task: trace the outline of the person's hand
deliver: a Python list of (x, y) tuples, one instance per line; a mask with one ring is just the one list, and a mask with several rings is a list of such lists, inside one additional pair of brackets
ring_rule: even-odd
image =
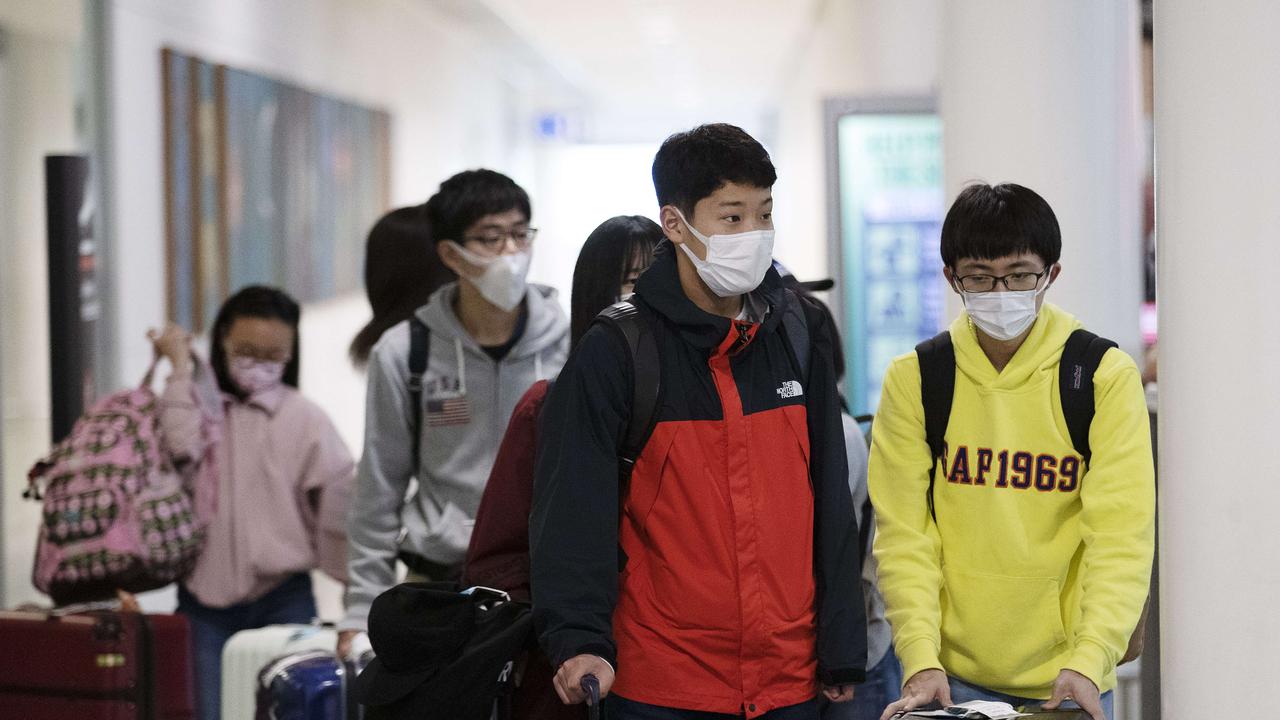
[(168, 359), (175, 369), (184, 368), (190, 366), (191, 338), (189, 333), (178, 325), (170, 323), (161, 331), (154, 329), (149, 330), (147, 334), (148, 338), (152, 343), (157, 355)]
[(337, 656), (342, 659), (346, 659), (350, 654), (353, 641), (360, 631), (356, 630), (343, 630), (338, 633), (336, 652)]
[(928, 669), (917, 673), (909, 679), (903, 688), (901, 699), (889, 705), (882, 714), (881, 720), (888, 720), (896, 715), (907, 713), (937, 701), (944, 707), (952, 704), (948, 679), (944, 671), (937, 669)]
[(1052, 695), (1049, 701), (1042, 705), (1043, 710), (1056, 710), (1065, 701), (1069, 700), (1074, 702), (1094, 720), (1107, 720), (1102, 707), (1099, 688), (1087, 677), (1073, 670), (1063, 668), (1054, 683)]
[(561, 665), (554, 678), (553, 684), (560, 699), (567, 705), (581, 704), (587, 699), (587, 695), (581, 688), (581, 679), (587, 675), (593, 675), (599, 680), (601, 700), (607, 696), (614, 682), (615, 674), (610, 665), (602, 658), (592, 655), (578, 655), (566, 661)]
[(142, 609), (135, 595), (117, 588), (116, 592), (117, 598), (120, 602), (121, 606), (120, 611), (128, 613), (141, 613)]
[(831, 686), (824, 686), (823, 690), (823, 694), (827, 700), (833, 703), (841, 703), (848, 702), (854, 699), (855, 693), (855, 686), (851, 684)]

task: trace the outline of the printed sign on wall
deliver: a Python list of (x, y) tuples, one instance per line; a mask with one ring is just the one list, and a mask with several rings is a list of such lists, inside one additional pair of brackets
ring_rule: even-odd
[(939, 238), (944, 209), (942, 125), (936, 113), (853, 112), (836, 118), (836, 144), (842, 316), (847, 362), (846, 390), (854, 414), (873, 413), (878, 404), (884, 371), (895, 356), (911, 351), (918, 342), (937, 333), (943, 323), (944, 303)]

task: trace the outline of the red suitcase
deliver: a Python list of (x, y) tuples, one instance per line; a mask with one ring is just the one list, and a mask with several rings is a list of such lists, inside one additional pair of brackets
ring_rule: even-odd
[(0, 717), (33, 720), (193, 720), (195, 714), (189, 628), (183, 616), (97, 611), (65, 615), (34, 612), (0, 612), (0, 709)]

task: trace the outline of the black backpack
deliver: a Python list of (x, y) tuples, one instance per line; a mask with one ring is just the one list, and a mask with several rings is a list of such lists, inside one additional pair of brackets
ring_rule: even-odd
[[(1059, 386), (1063, 413), (1075, 450), (1083, 459), (1086, 470), (1090, 463), (1089, 431), (1095, 411), (1093, 377), (1105, 353), (1118, 345), (1083, 329), (1077, 329), (1069, 337), (1064, 347), (1059, 368)], [(920, 365), (922, 405), (925, 417), (926, 438), (932, 457), (926, 503), (935, 522), (937, 518), (933, 499), (936, 468), (945, 450), (945, 436), (951, 412), (955, 384), (956, 362), (950, 333), (945, 331), (917, 345), (916, 350)]]
[[(595, 320), (621, 334), (628, 348), (633, 380), (631, 410), (624, 439), (618, 453), (620, 473), (619, 499), (621, 504), (626, 495), (634, 465), (653, 432), (662, 398), (661, 366), (655, 330), (656, 319), (628, 299), (603, 310)], [(802, 298), (788, 289), (791, 301), (787, 305), (781, 323), (787, 346), (804, 378), (808, 377), (811, 341)]]

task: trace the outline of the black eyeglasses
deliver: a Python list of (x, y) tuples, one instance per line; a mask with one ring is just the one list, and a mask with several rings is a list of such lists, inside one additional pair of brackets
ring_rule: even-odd
[(1041, 278), (1047, 275), (1053, 268), (1047, 268), (1040, 272), (1017, 272), (999, 276), (976, 274), (964, 276), (955, 276), (955, 280), (965, 292), (978, 293), (984, 293), (994, 291), (998, 282), (1010, 291), (1027, 291), (1037, 289)]
[(517, 250), (525, 250), (531, 245), (538, 232), (537, 228), (530, 227), (513, 229), (508, 231), (487, 231), (476, 235), (464, 236), (464, 242), (474, 242), (479, 244), (492, 253), (502, 252), (509, 240), (514, 244)]

